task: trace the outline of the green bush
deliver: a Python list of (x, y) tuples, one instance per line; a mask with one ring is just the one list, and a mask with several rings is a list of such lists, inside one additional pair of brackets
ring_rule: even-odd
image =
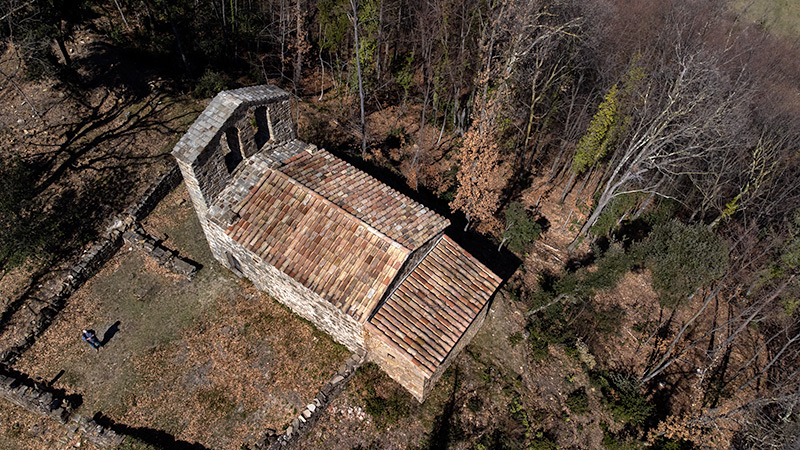
[(483, 400), (479, 395), (474, 395), (468, 399), (467, 403), (467, 407), (471, 412), (476, 413), (482, 410), (483, 406)]
[(595, 248), (595, 253), (600, 255), (595, 262), (596, 270), (592, 272), (586, 271), (584, 275), (584, 285), (585, 295), (592, 296), (599, 290), (606, 290), (614, 288), (623, 276), (630, 271), (635, 261), (632, 255), (626, 253), (621, 246), (614, 244), (609, 247), (604, 253)]
[(599, 237), (607, 235), (616, 228), (618, 223), (623, 217), (627, 213), (634, 208), (642, 196), (639, 194), (626, 194), (613, 198), (595, 223), (590, 229), (591, 234)]
[(572, 413), (576, 415), (582, 415), (587, 413), (589, 409), (589, 398), (586, 392), (585, 387), (581, 387), (568, 394), (566, 401), (567, 405)]
[(670, 439), (663, 437), (659, 437), (647, 448), (650, 450), (690, 450), (694, 448), (694, 446), (691, 442), (683, 440), (678, 440)]
[(554, 440), (548, 436), (540, 432), (538, 432), (528, 447), (528, 450), (557, 450), (558, 446)]
[(542, 228), (526, 210), (522, 204), (517, 202), (512, 202), (505, 213), (506, 228), (503, 234), (503, 239), (511, 250), (518, 252), (522, 252), (541, 234)]
[(602, 447), (607, 450), (644, 450), (645, 447), (643, 443), (635, 439), (629, 438), (624, 438), (620, 436), (617, 436), (610, 432), (605, 424), (602, 425), (604, 434), (601, 443)]
[(634, 249), (635, 256), (651, 269), (654, 289), (660, 294), (660, 303), (666, 307), (675, 307), (682, 303), (699, 288), (707, 285), (724, 274), (728, 266), (728, 247), (724, 240), (705, 225), (685, 225), (675, 220), (655, 225), (649, 236)]
[(207, 69), (204, 73), (198, 80), (192, 93), (195, 98), (210, 98), (227, 88), (227, 83), (220, 73)]
[(644, 425), (651, 417), (655, 411), (653, 406), (641, 392), (641, 384), (634, 378), (626, 374), (611, 372), (613, 373), (599, 373), (593, 374), (593, 379), (598, 385), (603, 396), (605, 405), (616, 420), (636, 426)]

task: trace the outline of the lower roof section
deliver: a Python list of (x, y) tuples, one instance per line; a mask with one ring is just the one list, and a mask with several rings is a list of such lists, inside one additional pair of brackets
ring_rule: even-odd
[(436, 371), (486, 304), (501, 282), (500, 278), (448, 237), (444, 236), (429, 253), (378, 309), (369, 321), (373, 329), (378, 331), (396, 348), (407, 354), (414, 363), (430, 376)]

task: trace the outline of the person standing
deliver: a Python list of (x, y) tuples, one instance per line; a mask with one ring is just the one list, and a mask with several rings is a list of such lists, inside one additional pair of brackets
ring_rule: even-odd
[(83, 329), (82, 332), (82, 339), (89, 343), (98, 353), (102, 344), (98, 339), (94, 331)]

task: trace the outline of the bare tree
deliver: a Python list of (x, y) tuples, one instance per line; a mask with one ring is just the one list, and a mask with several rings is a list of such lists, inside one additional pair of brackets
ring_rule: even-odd
[(569, 249), (573, 251), (613, 199), (624, 194), (645, 192), (665, 196), (669, 194), (657, 190), (662, 177), (672, 178), (691, 173), (699, 160), (711, 158), (726, 152), (734, 145), (741, 126), (739, 121), (746, 104), (747, 83), (742, 72), (738, 78), (730, 79), (720, 70), (719, 58), (701, 49), (685, 55), (682, 47), (678, 46), (674, 49), (677, 55), (674, 65), (668, 62), (649, 74), (642, 84), (640, 92), (633, 99), (630, 130), (612, 157), (607, 176), (593, 211)]

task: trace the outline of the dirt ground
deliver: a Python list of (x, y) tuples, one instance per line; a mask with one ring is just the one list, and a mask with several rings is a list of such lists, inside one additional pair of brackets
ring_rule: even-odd
[[(309, 401), (320, 386), (348, 356), (348, 351), (245, 281), (236, 278), (212, 259), (183, 185), (163, 200), (144, 225), (149, 233), (165, 238), (164, 245), (203, 265), (192, 282), (168, 273), (137, 251), (124, 247), (100, 272), (72, 297), (54, 322), (15, 366), (18, 370), (53, 381), (53, 386), (83, 396), (78, 412), (91, 416), (98, 412), (116, 422), (141, 430), (163, 430), (181, 441), (196, 442), (213, 449), (238, 449), (242, 443), (252, 442), (268, 428), (280, 430)], [(81, 328), (92, 328), (107, 344), (97, 353), (79, 338)]]

